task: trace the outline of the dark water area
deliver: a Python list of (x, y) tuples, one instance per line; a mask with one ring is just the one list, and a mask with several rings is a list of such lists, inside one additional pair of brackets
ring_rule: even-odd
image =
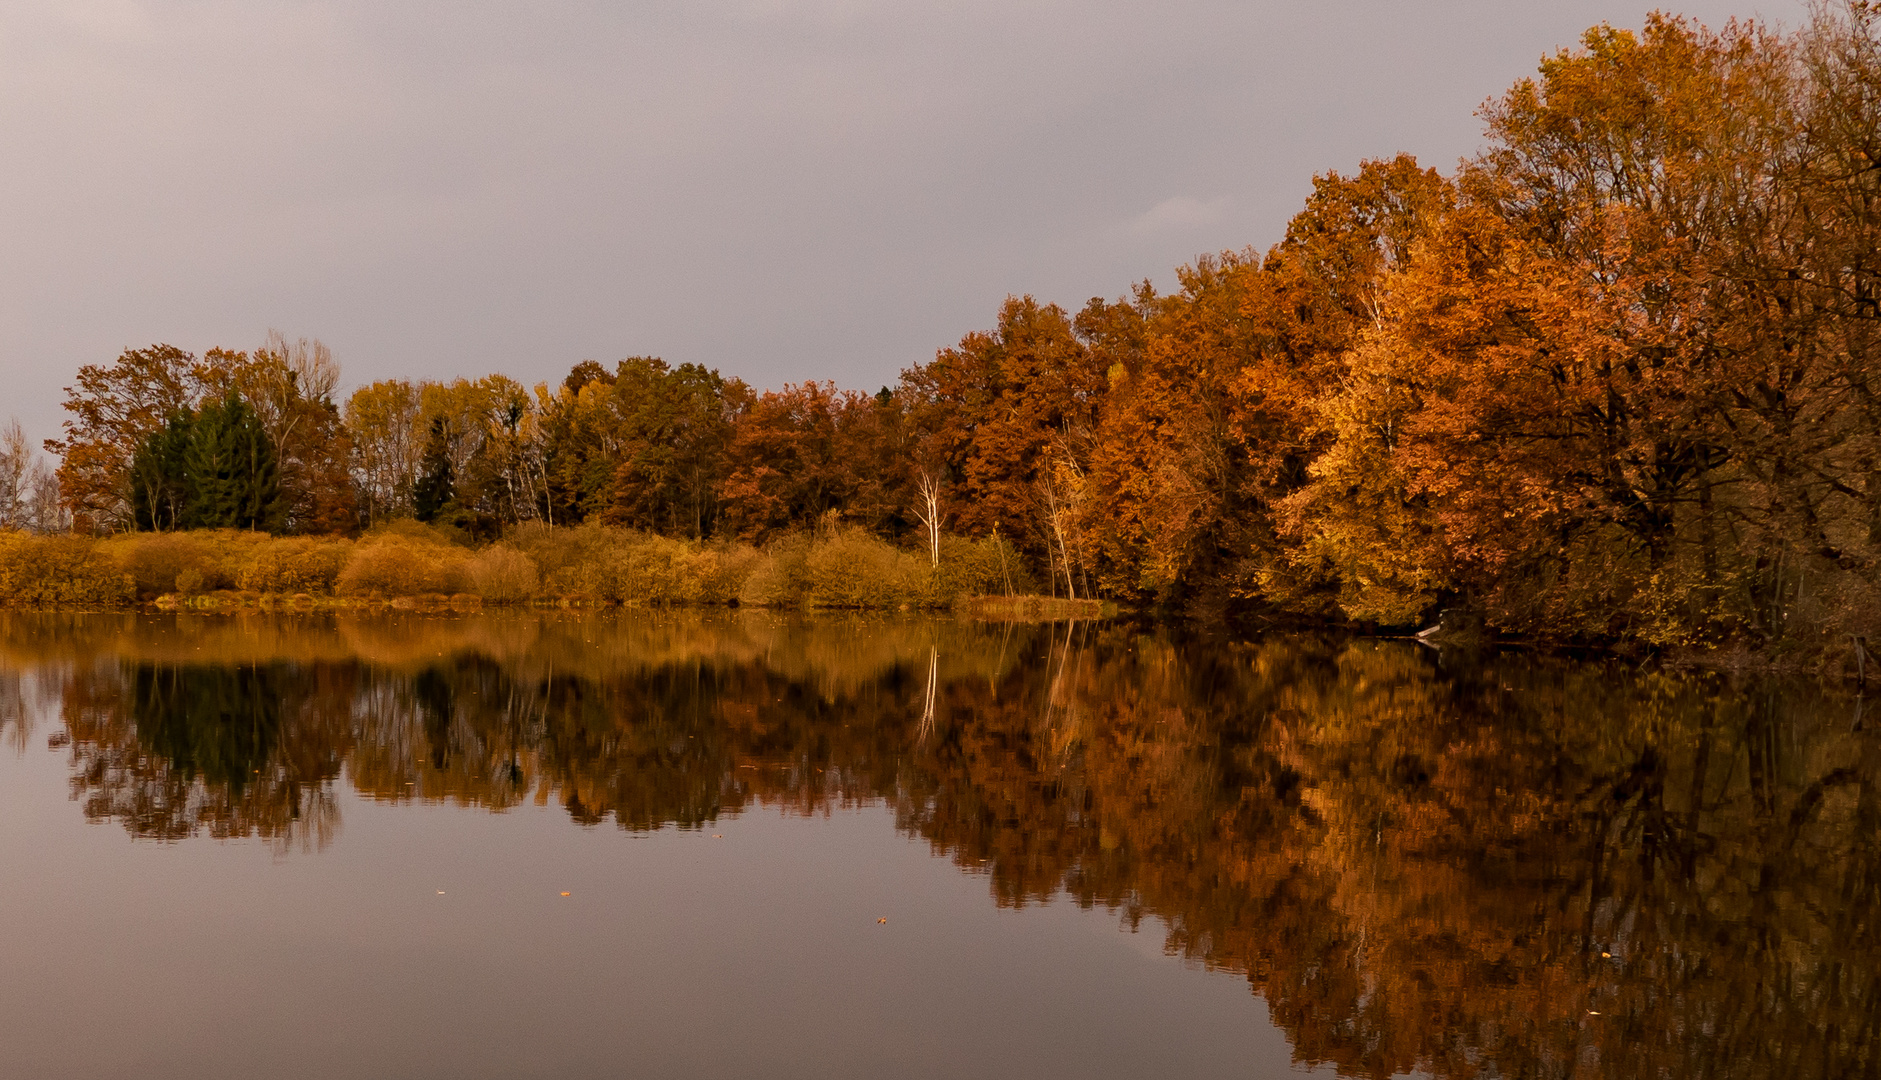
[(0, 1077), (11, 1077), (1268, 1077), (1843, 1077), (1875, 1075), (1881, 1012), (1881, 739), (1852, 689), (1665, 672), (1528, 654), (1450, 655), (1407, 643), (1291, 635), (1238, 643), (1194, 642), (1106, 623), (1006, 626), (937, 619), (602, 612), (379, 616), (0, 615)]

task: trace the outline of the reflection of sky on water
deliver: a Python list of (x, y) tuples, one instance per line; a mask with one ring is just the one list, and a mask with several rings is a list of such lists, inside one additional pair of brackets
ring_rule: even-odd
[(66, 767), (45, 749), (0, 757), (0, 917), (11, 929), (0, 945), (0, 1072), (18, 1076), (265, 1077), (760, 1076), (1278, 1076), (1289, 1061), (1286, 1043), (1243, 982), (1146, 961), (1135, 945), (1161, 936), (1117, 934), (1114, 918), (1061, 902), (1014, 911), (987, 904), (984, 880), (962, 874), (901, 833), (879, 805), (808, 818), (758, 810), (720, 821), (711, 832), (571, 827), (559, 809), (523, 806), (495, 816), (475, 809), (346, 799), (344, 837), (319, 854), (272, 857), (255, 842), (128, 843), (120, 829), (87, 827), (66, 800)]

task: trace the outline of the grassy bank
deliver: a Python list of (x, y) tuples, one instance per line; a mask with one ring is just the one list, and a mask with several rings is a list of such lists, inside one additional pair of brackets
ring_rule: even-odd
[(733, 605), (780, 608), (929, 609), (954, 607), (976, 596), (1030, 584), (1012, 547), (1002, 540), (946, 538), (937, 569), (927, 553), (904, 550), (858, 529), (789, 536), (761, 548), (743, 543), (687, 541), (596, 525), (562, 529), (530, 524), (481, 549), (467, 546), (445, 532), (406, 520), (352, 538), (282, 538), (233, 530), (127, 534), (101, 538), (0, 533), (0, 606), (38, 608), (121, 608), (149, 602), (168, 608), (274, 607), (291, 608), (372, 605), (469, 608), (490, 604), (534, 604), (656, 606)]

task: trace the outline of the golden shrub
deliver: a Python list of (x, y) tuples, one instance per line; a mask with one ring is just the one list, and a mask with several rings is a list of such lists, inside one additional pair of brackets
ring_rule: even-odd
[(137, 593), (134, 578), (95, 541), (71, 536), (36, 536), (20, 532), (0, 532), (0, 604), (35, 607), (120, 607), (134, 602)]
[(840, 608), (891, 608), (917, 602), (925, 566), (912, 555), (860, 529), (843, 530), (813, 543), (806, 555), (805, 568), (809, 588), (807, 598), (812, 606)]
[(945, 606), (965, 597), (1030, 592), (1036, 586), (1020, 554), (1011, 543), (1000, 537), (973, 539), (949, 536), (942, 539), (939, 571), (930, 570), (929, 602)]
[[(211, 553), (201, 538), (185, 533), (144, 533), (112, 538), (98, 543), (100, 547), (111, 554), (132, 577), (137, 595), (155, 596), (173, 592), (199, 592), (216, 576)], [(179, 577), (188, 574), (190, 587), (179, 586)]]
[(741, 603), (756, 606), (879, 609), (885, 608), (950, 606), (971, 595), (1003, 591), (1009, 577), (1017, 587), (1025, 583), (1017, 554), (1004, 541), (945, 538), (938, 571), (927, 552), (902, 549), (861, 529), (844, 529), (812, 539), (803, 535), (787, 536), (771, 543), (742, 573)]
[(540, 593), (566, 600), (596, 600), (635, 606), (662, 606), (730, 603), (738, 598), (748, 576), (761, 559), (759, 553), (747, 544), (702, 542), (664, 537), (590, 523), (569, 529), (530, 524), (513, 529), (503, 542), (534, 559), (540, 578)]
[(800, 534), (790, 534), (772, 541), (752, 567), (739, 594), (741, 603), (752, 606), (777, 607), (799, 607), (808, 602), (811, 584), (808, 562), (811, 546), (810, 538)]
[(498, 544), (485, 549), (469, 560), (468, 573), (475, 592), (487, 603), (521, 603), (534, 599), (540, 588), (540, 576), (535, 562), (526, 554), (508, 545)]
[[(230, 529), (190, 531), (186, 533), (161, 534), (162, 538), (176, 545), (179, 551), (189, 552), (185, 569), (193, 570), (201, 576), (201, 585), (186, 591), (195, 592), (242, 589), (241, 574), (260, 552), (280, 541), (264, 532)], [(139, 547), (158, 539), (157, 534), (139, 534), (124, 541)]]
[(764, 558), (758, 549), (747, 543), (717, 545), (707, 550), (711, 560), (702, 565), (701, 598), (703, 602), (718, 604), (731, 604), (739, 601), (749, 578)]
[(432, 594), (448, 594), (466, 591), (470, 585), (468, 552), (461, 548), (410, 534), (387, 533), (356, 543), (336, 582), (336, 591), (343, 596), (411, 597)]
[(241, 589), (265, 593), (304, 593), (320, 595), (333, 593), (340, 575), (350, 559), (352, 545), (344, 540), (305, 538), (276, 539), (258, 548), (237, 577)]

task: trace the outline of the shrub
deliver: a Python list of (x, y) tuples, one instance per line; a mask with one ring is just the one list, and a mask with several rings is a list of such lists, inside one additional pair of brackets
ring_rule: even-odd
[(201, 567), (206, 580), (206, 588), (218, 590), (241, 590), (241, 574), (259, 552), (278, 541), (266, 533), (252, 530), (219, 529), (194, 531), (184, 535), (198, 544), (205, 557)]
[(993, 537), (976, 539), (948, 536), (942, 539), (939, 572), (929, 569), (930, 581), (928, 593), (932, 604), (951, 604), (964, 597), (1030, 592), (1035, 586), (1018, 551), (1005, 538)]
[(600, 579), (598, 564), (610, 542), (610, 534), (617, 532), (596, 524), (557, 528), (533, 522), (520, 525), (511, 531), (505, 542), (530, 558), (536, 564), (542, 593), (559, 597), (598, 596)]
[(356, 543), (336, 582), (340, 595), (357, 596), (409, 597), (430, 594), (448, 594), (466, 591), (470, 583), (468, 571), (469, 557), (464, 550), (428, 537), (388, 531)]
[(19, 606), (42, 606), (118, 607), (132, 603), (136, 598), (134, 579), (98, 543), (73, 536), (35, 536), (18, 532), (0, 533), (0, 603)]
[[(378, 526), (358, 541), (313, 537), (272, 538), (257, 532), (230, 530), (135, 534), (96, 540), (63, 537), (69, 547), (40, 549), (14, 537), (6, 542), (19, 565), (10, 588), (23, 598), (0, 602), (54, 604), (115, 604), (121, 577), (136, 596), (230, 594), (406, 598), (474, 593), (490, 603), (521, 603), (543, 595), (646, 606), (744, 603), (772, 607), (878, 608), (951, 606), (966, 597), (1028, 587), (1018, 555), (1004, 541), (944, 538), (940, 569), (933, 569), (924, 551), (907, 551), (858, 528), (782, 536), (762, 551), (743, 543), (682, 540), (593, 524), (564, 529), (532, 524), (515, 528), (506, 539), (475, 554), (454, 542), (452, 533), (408, 520)], [(65, 585), (54, 579), (67, 572), (80, 575)], [(96, 565), (113, 572), (101, 586)]]
[(807, 603), (812, 585), (808, 561), (811, 545), (810, 538), (801, 534), (788, 534), (771, 542), (753, 566), (740, 593), (740, 603), (756, 606), (781, 607), (798, 607)]
[[(136, 592), (141, 596), (155, 596), (173, 592), (200, 593), (216, 577), (214, 560), (207, 544), (198, 535), (183, 533), (143, 533), (113, 539), (101, 545), (114, 551), (123, 568), (131, 575)], [(187, 585), (179, 582), (186, 577)]]
[(860, 529), (845, 529), (813, 540), (803, 535), (787, 536), (772, 543), (747, 573), (740, 600), (749, 605), (779, 607), (879, 608), (951, 606), (970, 596), (1004, 592), (1009, 579), (1016, 590), (1030, 585), (1017, 552), (1002, 539), (943, 538), (940, 567), (936, 571), (927, 552), (901, 549)]
[(351, 544), (343, 540), (311, 537), (275, 538), (263, 533), (240, 530), (199, 530), (179, 533), (137, 533), (96, 541), (99, 547), (112, 554), (133, 579), (138, 595), (149, 597), (175, 592), (191, 595), (227, 591), (331, 593), (348, 556)]
[(729, 543), (707, 549), (712, 559), (703, 566), (702, 598), (704, 602), (730, 604), (739, 602), (749, 579), (762, 561), (763, 555), (749, 543)]
[(504, 542), (532, 558), (539, 572), (542, 593), (564, 598), (587, 598), (637, 606), (730, 603), (738, 598), (751, 571), (760, 561), (759, 553), (748, 545), (680, 540), (594, 524), (554, 529), (536, 523), (514, 528)]
[(608, 600), (631, 606), (666, 606), (723, 601), (725, 597), (711, 595), (711, 584), (718, 576), (717, 557), (697, 543), (663, 537), (617, 531), (606, 537), (607, 543), (592, 546), (584, 591)]
[(923, 580), (929, 567), (911, 555), (859, 529), (846, 529), (813, 543), (804, 558), (810, 604), (819, 607), (858, 608), (890, 608), (919, 602)]
[(498, 544), (484, 550), (471, 559), (468, 565), (468, 574), (476, 593), (489, 603), (519, 603), (528, 601), (537, 595), (540, 587), (540, 577), (535, 561), (524, 553), (506, 545)]
[(139, 595), (156, 595), (173, 591), (192, 594), (245, 588), (242, 578), (245, 570), (262, 553), (283, 542), (260, 531), (223, 529), (164, 533), (133, 533), (93, 542), (110, 554), (132, 575)]
[(238, 584), (242, 589), (256, 592), (330, 594), (335, 588), (341, 573), (349, 561), (352, 545), (344, 540), (305, 538), (278, 539), (257, 549), (239, 575)]
[(390, 539), (400, 539), (414, 543), (458, 546), (468, 546), (468, 536), (461, 530), (453, 527), (428, 524), (409, 518), (398, 518), (380, 523), (367, 530), (361, 539), (371, 541)]

